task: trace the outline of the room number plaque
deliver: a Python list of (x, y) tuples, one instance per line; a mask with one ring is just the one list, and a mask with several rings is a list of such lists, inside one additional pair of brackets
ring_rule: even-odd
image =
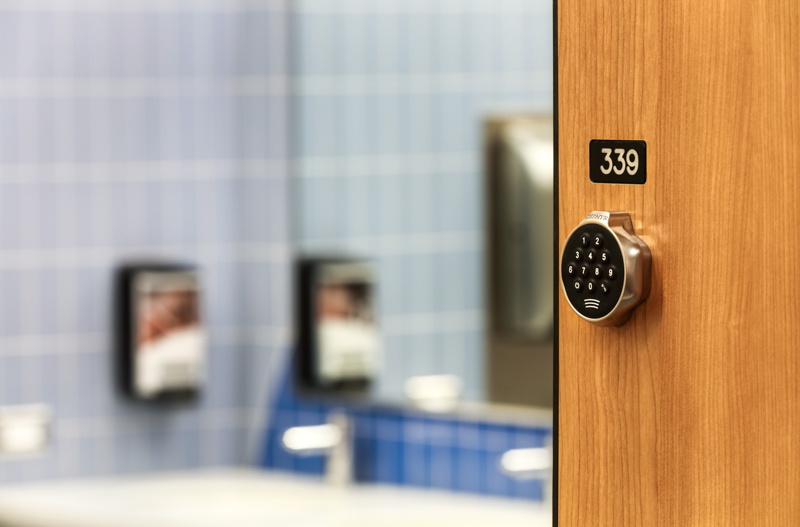
[(594, 183), (621, 184), (644, 184), (647, 178), (646, 147), (646, 142), (642, 140), (603, 140), (595, 139), (590, 142), (590, 180)]

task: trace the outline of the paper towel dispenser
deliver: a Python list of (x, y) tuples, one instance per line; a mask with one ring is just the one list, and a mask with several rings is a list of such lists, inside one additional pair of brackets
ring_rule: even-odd
[(488, 268), (493, 330), (502, 334), (530, 340), (539, 340), (549, 337), (553, 330), (553, 175), (553, 139), (552, 117), (538, 118), (513, 118), (500, 122), (493, 138), (494, 143), (487, 173)]

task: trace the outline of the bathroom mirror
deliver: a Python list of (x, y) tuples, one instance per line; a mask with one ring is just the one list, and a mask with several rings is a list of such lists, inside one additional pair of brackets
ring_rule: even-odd
[(544, 408), (553, 406), (553, 208), (552, 102), (553, 92), (552, 3), (546, 0), (491, 0), (410, 2), (395, 0), (336, 2), (300, 0), (292, 3), (292, 45), (289, 56), (296, 80), (292, 87), (293, 233), (299, 259), (325, 254), (374, 262), (375, 313), (380, 339), (380, 356), (374, 379), (368, 385), (368, 398), (383, 403), (403, 403), (440, 411), (460, 405), (505, 404)]

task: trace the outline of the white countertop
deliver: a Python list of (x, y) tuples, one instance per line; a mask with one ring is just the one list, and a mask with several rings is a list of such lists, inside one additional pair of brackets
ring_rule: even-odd
[(18, 485), (0, 488), (0, 525), (4, 527), (217, 527), (225, 526), (248, 527), (418, 527), (433, 526), (484, 527), (492, 525), (507, 527), (551, 526), (551, 512), (542, 505), (526, 501), (412, 488), (375, 485), (355, 485), (341, 489), (330, 487), (319, 480), (286, 474), (245, 469), (160, 474)]

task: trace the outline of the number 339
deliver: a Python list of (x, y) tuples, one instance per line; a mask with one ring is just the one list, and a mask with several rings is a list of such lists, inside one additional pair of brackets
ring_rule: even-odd
[(628, 150), (626, 154), (624, 149), (614, 149), (612, 153), (617, 154), (617, 160), (620, 164), (619, 169), (611, 158), (612, 152), (612, 148), (604, 148), (600, 151), (605, 154), (604, 161), (608, 163), (607, 167), (602, 165), (600, 169), (603, 174), (609, 174), (612, 170), (618, 175), (622, 175), (627, 169), (628, 175), (634, 175), (637, 173), (639, 166), (638, 154), (636, 150), (632, 149)]

